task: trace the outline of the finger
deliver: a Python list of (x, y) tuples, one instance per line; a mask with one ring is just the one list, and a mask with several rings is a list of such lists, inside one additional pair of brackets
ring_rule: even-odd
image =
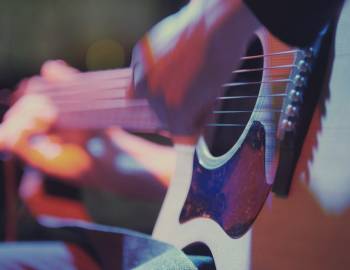
[(33, 166), (40, 169), (49, 174), (65, 178), (78, 179), (84, 171), (87, 171), (91, 166), (91, 159), (84, 149), (80, 145), (69, 143), (63, 143), (60, 138), (55, 135), (38, 135), (31, 140), (25, 142), (26, 144), (21, 149), (23, 150), (18, 153), (20, 157)]
[(57, 109), (51, 104), (49, 100), (42, 96), (36, 95), (27, 95), (22, 98), (5, 114), (3, 122), (0, 129), (0, 148), (13, 152), (17, 152), (19, 143), (24, 141), (36, 134), (45, 133), (52, 128), (57, 118)]
[(5, 120), (12, 120), (9, 122), (15, 122), (19, 120), (27, 119), (31, 119), (33, 120), (37, 118), (47, 119), (47, 121), (54, 121), (57, 117), (58, 112), (56, 107), (50, 99), (42, 95), (34, 94), (29, 94), (31, 95), (26, 95), (18, 100), (6, 113), (4, 117)]
[(46, 61), (43, 65), (41, 69), (41, 74), (44, 78), (45, 79), (50, 82), (61, 82), (70, 81), (75, 77), (74, 75), (79, 72), (75, 68), (71, 67), (61, 60), (49, 60), (51, 61)]

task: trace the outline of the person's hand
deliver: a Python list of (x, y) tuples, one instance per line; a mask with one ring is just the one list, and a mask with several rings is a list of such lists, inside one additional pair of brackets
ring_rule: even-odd
[(214, 102), (221, 89), (221, 85), (231, 77), (231, 72), (237, 64), (246, 44), (259, 24), (249, 10), (238, 0), (199, 0), (191, 2), (179, 12), (167, 18), (154, 27), (135, 47), (133, 53), (132, 67), (134, 71), (134, 85), (131, 91), (134, 97), (147, 97), (160, 118), (168, 127), (176, 142), (194, 143), (197, 139), (199, 134), (209, 115)]
[[(70, 79), (77, 71), (61, 61), (49, 61), (42, 66), (41, 76), (34, 77), (21, 82), (15, 96), (18, 99), (5, 115), (0, 130), (0, 147), (2, 151), (13, 153), (31, 165), (40, 169), (47, 173), (55, 175), (60, 177), (73, 179), (79, 176), (91, 166), (91, 159), (79, 145), (74, 143), (63, 143), (62, 132), (52, 130), (58, 116), (58, 110), (48, 96), (41, 94), (35, 94), (40, 90)], [(74, 134), (75, 140), (81, 140), (84, 138), (83, 134)]]
[(50, 95), (38, 94), (42, 89), (50, 87), (55, 90), (55, 85), (74, 78), (75, 70), (60, 61), (50, 61), (43, 66), (41, 76), (30, 79), (20, 84), (19, 90), (22, 94), (6, 114), (0, 128), (0, 149), (18, 156), (27, 163), (45, 173), (58, 177), (62, 180), (81, 184), (97, 186), (104, 189), (112, 190), (120, 194), (133, 196), (159, 198), (163, 196), (174, 166), (174, 157), (172, 149), (154, 144), (130, 134), (116, 127), (103, 130), (84, 131), (80, 130), (63, 130), (55, 125), (60, 112), (51, 99)]

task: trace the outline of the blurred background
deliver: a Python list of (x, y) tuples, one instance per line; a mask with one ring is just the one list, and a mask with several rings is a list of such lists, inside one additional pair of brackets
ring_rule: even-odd
[[(21, 79), (39, 73), (42, 63), (49, 59), (63, 59), (74, 67), (83, 71), (116, 68), (129, 65), (133, 45), (149, 28), (164, 17), (176, 11), (187, 1), (161, 0), (73, 0), (69, 1), (59, 0), (0, 0), (0, 89), (13, 89)], [(293, 180), (292, 196), (286, 200), (273, 198), (264, 208), (257, 221), (254, 228), (252, 255), (252, 269), (349, 269), (350, 261), (348, 254), (350, 239), (349, 227), (350, 221), (350, 209), (339, 215), (327, 213), (322, 209), (309, 189), (307, 183)], [(75, 209), (82, 217), (96, 222), (114, 226), (126, 227), (140, 231), (150, 233), (162, 202), (133, 201), (104, 191), (73, 187), (45, 176), (44, 189), (52, 198), (61, 198), (61, 201), (50, 200), (56, 203), (64, 203), (69, 200), (70, 209)], [(15, 177), (16, 181), (12, 187), (7, 184), (5, 189), (4, 162), (0, 161), (0, 241), (5, 240), (5, 226), (16, 230), (18, 240), (39, 239), (47, 239), (47, 235), (37, 225), (24, 204), (16, 194), (22, 175), (21, 164), (16, 164)], [(17, 215), (15, 224), (8, 223), (5, 201)], [(5, 111), (1, 106), (2, 102), (0, 94), (0, 110)]]
[[(132, 48), (136, 41), (153, 25), (164, 17), (178, 10), (185, 1), (161, 0), (75, 0), (71, 1), (57, 0), (0, 0), (0, 90), (5, 88), (13, 90), (18, 82), (22, 79), (39, 73), (41, 65), (48, 59), (63, 59), (71, 65), (83, 71), (107, 69), (128, 66), (130, 62)], [(91, 215), (101, 223), (119, 226), (125, 226), (129, 225), (134, 229), (150, 232), (159, 208), (159, 203), (132, 202), (101, 191), (84, 191), (61, 184), (50, 178), (45, 188), (58, 196), (62, 194), (74, 200), (82, 200), (93, 209)], [(5, 193), (3, 165), (1, 163), (0, 196), (0, 240), (4, 240), (5, 208)], [(17, 210), (21, 213), (24, 207), (22, 203), (18, 201)], [(137, 223), (135, 218), (140, 218), (146, 222)], [(130, 220), (130, 213), (134, 213), (135, 220)], [(26, 231), (30, 231), (30, 224), (26, 224)], [(19, 171), (16, 179), (20, 181), (21, 175)], [(113, 212), (119, 215), (109, 215)]]
[(23, 77), (37, 73), (42, 63), (48, 59), (63, 59), (72, 65), (82, 70), (113, 68), (129, 65), (131, 48), (135, 43), (150, 27), (161, 19), (179, 8), (181, 1), (161, 0), (148, 0), (144, 1), (136, 0), (75, 0), (71, 1), (55, 0), (31, 0), (27, 1), (13, 0), (0, 0), (0, 87), (11, 87)]

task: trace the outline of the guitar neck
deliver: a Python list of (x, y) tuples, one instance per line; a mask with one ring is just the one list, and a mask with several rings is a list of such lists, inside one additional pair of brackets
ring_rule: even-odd
[(162, 125), (157, 117), (150, 107), (145, 103), (139, 106), (126, 107), (122, 106), (118, 108), (117, 106), (112, 108), (101, 109), (93, 110), (95, 109), (80, 111), (72, 111), (60, 113), (58, 120), (58, 126), (63, 128), (72, 129), (104, 129), (113, 126), (118, 126), (130, 131), (139, 132), (158, 132), (165, 129)]
[(101, 71), (82, 73), (78, 73), (71, 81), (43, 89), (35, 90), (34, 93), (38, 94), (42, 94), (50, 98), (59, 110), (59, 116), (57, 124), (60, 128), (75, 129), (102, 129), (114, 126), (119, 126), (131, 131), (140, 132), (157, 132), (164, 129), (156, 115), (150, 107), (148, 101), (144, 99), (131, 99), (127, 98), (127, 91), (130, 86), (132, 75), (132, 69), (118, 69), (116, 70)]

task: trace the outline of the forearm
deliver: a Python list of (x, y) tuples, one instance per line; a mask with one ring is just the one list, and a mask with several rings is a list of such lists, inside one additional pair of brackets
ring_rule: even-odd
[(134, 135), (128, 133), (118, 128), (109, 128), (102, 137), (92, 137), (87, 144), (87, 150), (94, 159), (94, 166), (80, 177), (82, 182), (86, 184), (109, 190), (124, 196), (142, 198), (146, 199), (161, 200), (165, 194), (167, 188), (175, 166), (175, 154), (172, 147), (163, 146), (153, 143)]
[(138, 136), (133, 135), (118, 128), (110, 128), (107, 133), (112, 143), (123, 153), (131, 158), (135, 161), (136, 170), (145, 170), (155, 177), (156, 181), (165, 187), (168, 187), (170, 179), (173, 173), (175, 166), (175, 152), (172, 146), (166, 146), (151, 142)]
[[(261, 25), (243, 2), (236, 0), (193, 0), (180, 11), (159, 23), (134, 47), (132, 65), (134, 72), (134, 90), (135, 96), (148, 98), (153, 108), (175, 138), (178, 143), (181, 136), (190, 143), (194, 143), (208, 116), (211, 107), (221, 89), (221, 85), (231, 77), (233, 69), (237, 66), (247, 44), (255, 31)], [(196, 100), (195, 105), (192, 100)]]

